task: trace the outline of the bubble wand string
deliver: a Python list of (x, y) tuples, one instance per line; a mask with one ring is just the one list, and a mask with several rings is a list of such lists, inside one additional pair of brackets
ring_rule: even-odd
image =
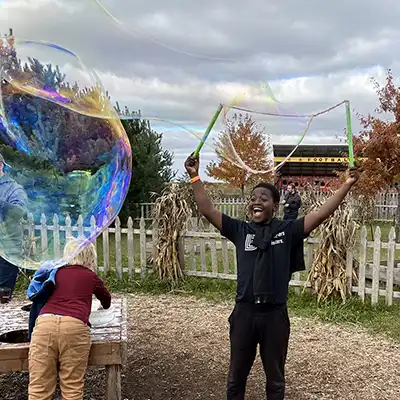
[[(250, 172), (257, 174), (262, 173), (267, 173), (273, 170), (275, 171), (280, 169), (294, 153), (302, 142), (309, 130), (314, 119), (319, 116), (329, 112), (337, 108), (346, 103), (346, 101), (343, 101), (328, 108), (320, 111), (314, 114), (304, 115), (285, 114), (283, 113), (272, 113), (257, 111), (239, 107), (234, 105), (236, 98), (230, 105), (224, 105), (228, 109), (232, 109), (263, 115), (290, 117), (308, 117), (309, 119), (307, 125), (291, 151), (285, 158), (285, 159), (271, 169), (263, 171), (256, 171), (250, 168), (242, 162), (239, 156), (233, 148), (233, 150), (236, 160), (232, 159), (222, 152), (219, 152), (219, 155), (240, 168), (244, 168)], [(131, 114), (126, 116), (117, 110), (117, 114), (121, 120), (150, 120), (162, 122), (166, 122), (172, 125), (183, 129), (197, 138), (201, 139), (198, 133), (180, 124), (169, 121), (165, 119), (154, 116), (137, 115)], [(203, 143), (211, 148), (213, 147), (207, 143)]]
[(213, 117), (202, 138), (194, 153), (194, 157), (197, 157), (199, 154), (212, 129), (214, 126), (223, 108), (223, 106), (224, 105), (220, 104), (219, 105), (216, 112)]
[(108, 17), (112, 19), (125, 33), (130, 34), (132, 32), (147, 39), (168, 50), (191, 57), (195, 58), (213, 60), (223, 62), (228, 62), (237, 63), (240, 61), (234, 59), (219, 57), (212, 57), (200, 55), (193, 53), (182, 51), (172, 46), (167, 45), (153, 37), (152, 35), (146, 34), (135, 28), (131, 25), (128, 30), (124, 23), (117, 18), (103, 5), (103, 1), (98, 0), (94, 0), (94, 1)]
[(349, 158), (349, 165), (352, 169), (354, 166), (354, 153), (353, 144), (352, 127), (351, 118), (350, 103), (347, 99), (345, 102), (346, 111), (347, 127), (348, 152)]

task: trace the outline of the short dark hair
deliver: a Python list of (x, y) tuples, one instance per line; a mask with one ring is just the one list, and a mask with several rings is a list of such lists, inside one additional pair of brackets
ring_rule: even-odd
[(253, 188), (253, 191), (258, 188), (263, 188), (267, 189), (271, 192), (273, 199), (274, 203), (279, 203), (280, 199), (280, 194), (278, 189), (273, 184), (265, 182), (262, 182), (258, 184)]

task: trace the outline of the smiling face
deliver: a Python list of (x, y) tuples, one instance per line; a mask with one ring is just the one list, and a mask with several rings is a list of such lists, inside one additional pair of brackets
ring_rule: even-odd
[(253, 190), (250, 200), (248, 209), (251, 220), (257, 223), (266, 222), (272, 219), (274, 214), (278, 208), (278, 204), (274, 202), (273, 196), (271, 190), (262, 187), (258, 187)]

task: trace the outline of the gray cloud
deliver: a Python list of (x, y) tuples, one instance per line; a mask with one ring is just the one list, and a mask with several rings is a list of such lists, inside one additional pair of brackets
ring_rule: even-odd
[[(15, 35), (37, 40), (48, 40), (69, 48), (81, 56), (87, 65), (96, 70), (114, 99), (134, 110), (141, 109), (144, 115), (156, 116), (197, 129), (200, 135), (220, 101), (229, 101), (236, 91), (240, 92), (249, 87), (257, 88), (262, 81), (269, 81), (278, 99), (286, 104), (288, 111), (311, 114), (348, 99), (355, 110), (366, 114), (376, 107), (376, 97), (369, 82), (370, 75), (384, 80), (385, 68), (398, 66), (397, 53), (400, 36), (398, 25), (400, 3), (395, 0), (386, 0), (380, 4), (371, 0), (337, 0), (333, 2), (283, 0), (279, 2), (256, 0), (249, 2), (230, 0), (192, 2), (152, 0), (135, 2), (103, 0), (124, 24), (121, 28), (97, 6), (95, 0), (3, 0), (0, 10), (0, 27), (14, 27)], [(331, 142), (341, 135), (345, 124), (344, 107), (313, 120), (306, 142)], [(175, 151), (177, 167), (181, 167), (184, 158), (196, 145), (198, 139), (180, 128), (153, 122), (154, 127), (165, 132), (164, 145)], [(308, 121), (303, 118), (289, 124), (286, 120), (253, 116), (257, 122), (264, 125), (275, 141), (293, 144)], [(254, 91), (243, 103), (250, 108), (272, 112), (274, 108)], [(210, 148), (202, 154), (208, 161), (214, 157)], [(195, 53), (206, 58), (194, 57), (184, 53)], [(354, 116), (355, 132), (359, 128)]]

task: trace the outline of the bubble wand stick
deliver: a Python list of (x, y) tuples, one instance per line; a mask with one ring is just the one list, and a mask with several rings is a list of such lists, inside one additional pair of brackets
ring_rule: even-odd
[(350, 103), (347, 99), (345, 102), (346, 111), (347, 125), (347, 133), (348, 147), (349, 161), (349, 165), (352, 169), (354, 166), (354, 157), (353, 142), (352, 127), (351, 118)]
[(223, 108), (223, 105), (221, 104), (220, 103), (215, 114), (204, 134), (200, 142), (193, 155), (196, 157), (198, 156), (204, 144), (208, 137), (218, 118)]

